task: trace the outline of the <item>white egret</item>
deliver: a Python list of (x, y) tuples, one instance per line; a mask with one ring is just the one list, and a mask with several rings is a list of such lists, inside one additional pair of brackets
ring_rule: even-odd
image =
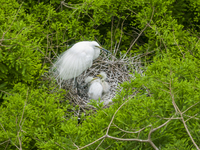
[(101, 81), (101, 84), (103, 88), (103, 93), (105, 94), (109, 92), (110, 88), (109, 84), (107, 84), (109, 83), (105, 81), (107, 78), (107, 76), (105, 72), (102, 72), (98, 75), (96, 76), (100, 77)]
[(57, 78), (59, 78), (65, 80), (77, 77), (78, 76), (84, 71), (92, 66), (93, 60), (97, 58), (98, 57), (100, 53), (100, 49), (110, 53), (110, 52), (103, 48), (95, 41), (83, 41), (75, 44), (69, 49), (62, 54), (54, 64), (52, 68), (54, 70), (56, 69), (58, 74)]
[(89, 86), (88, 95), (89, 99), (100, 100), (98, 99), (102, 97), (103, 87), (102, 87), (100, 79), (91, 77), (92, 76), (90, 76), (86, 78), (85, 81)]

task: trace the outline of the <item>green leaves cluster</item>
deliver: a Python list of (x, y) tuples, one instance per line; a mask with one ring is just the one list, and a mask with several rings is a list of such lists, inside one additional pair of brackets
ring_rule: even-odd
[(1, 38), (0, 49), (0, 91), (9, 91), (16, 83), (20, 82), (28, 84), (34, 83), (43, 72), (41, 69), (42, 64), (41, 63), (41, 54), (38, 50), (39, 48), (38, 46), (40, 42), (40, 37), (39, 39), (31, 35), (34, 31), (36, 26), (33, 23), (29, 22), (31, 20), (31, 16), (25, 15), (22, 7), (17, 2), (11, 1), (4, 1), (0, 7), (2, 12), (4, 10), (1, 14), (1, 27), (0, 34)]
[(0, 149), (4, 149), (8, 143), (7, 149), (14, 149), (22, 145), (23, 149), (35, 149), (39, 148), (46, 149), (56, 149), (60, 147), (54, 143), (58, 138), (62, 138), (61, 134), (61, 124), (65, 121), (65, 117), (73, 114), (66, 111), (72, 108), (67, 101), (63, 107), (58, 100), (62, 100), (65, 93), (63, 90), (54, 89), (50, 89), (55, 91), (54, 92), (50, 91), (44, 87), (42, 87), (39, 89), (32, 89), (22, 84), (17, 84), (14, 88), (12, 94), (5, 98), (3, 103), (0, 107), (0, 119), (1, 127), (0, 132), (1, 130), (0, 136), (1, 142), (8, 141), (4, 144), (0, 144)]
[[(149, 1), (145, 0), (135, 1), (114, 0), (110, 1), (104, 0), (77, 0), (60, 2), (56, 0), (39, 2), (30, 0), (24, 1), (2, 0), (0, 8), (0, 92), (4, 94), (3, 101), (0, 105), (0, 149), (15, 149), (21, 147), (25, 149), (77, 149), (76, 145), (80, 147), (87, 145), (105, 135), (112, 118), (116, 111), (116, 115), (109, 129), (109, 135), (122, 140), (106, 138), (102, 141), (97, 141), (84, 149), (95, 149), (98, 145), (100, 149), (153, 149), (149, 143), (136, 141), (123, 141), (123, 139), (136, 139), (147, 140), (150, 131), (170, 120), (167, 124), (152, 133), (151, 140), (159, 149), (196, 149), (186, 129), (187, 128), (196, 144), (200, 143), (199, 135), (200, 129), (199, 114), (199, 90), (200, 86), (199, 79), (200, 74), (199, 67), (200, 50), (199, 39), (199, 2), (194, 0), (167, 1), (153, 0)], [(79, 106), (73, 107), (64, 99), (64, 91), (57, 89), (56, 85), (39, 79), (49, 64), (53, 62), (55, 57), (66, 50), (66, 44), (69, 46), (81, 40), (97, 40), (108, 49), (115, 49), (117, 56), (130, 50), (129, 55), (136, 54), (144, 54), (146, 63), (144, 75), (134, 74), (130, 82), (121, 83), (118, 93), (113, 100), (114, 104), (104, 110), (102, 104), (94, 101), (91, 103), (98, 109), (96, 113), (86, 116), (80, 113), (81, 121), (80, 125), (72, 110)], [(126, 101), (125, 105), (119, 108)], [(135, 40), (135, 45), (131, 46)]]
[[(125, 139), (136, 139), (147, 140), (151, 128), (156, 128), (172, 118), (168, 123), (151, 134), (151, 139), (156, 146), (162, 149), (176, 149), (181, 142), (183, 149), (195, 149), (195, 148), (189, 136), (183, 123), (184, 120), (187, 126), (187, 127), (195, 142), (199, 143), (200, 140), (198, 135), (200, 125), (199, 118), (200, 117), (199, 110), (200, 105), (199, 101), (200, 95), (200, 83), (198, 77), (200, 72), (197, 68), (199, 65), (193, 60), (188, 58), (177, 60), (165, 55), (163, 59), (154, 60), (154, 62), (147, 70), (144, 77), (138, 74), (135, 74), (135, 79), (130, 82), (125, 82), (120, 86), (123, 88), (121, 92), (119, 92), (113, 100), (115, 104), (108, 108), (103, 110), (99, 110), (94, 116), (88, 116), (78, 130), (73, 130), (73, 133), (66, 129), (64, 130), (72, 139), (77, 145), (83, 146), (96, 140), (105, 134), (112, 117), (119, 107), (126, 101), (128, 101), (117, 113), (108, 134), (115, 137)], [(107, 138), (103, 142), (99, 141), (88, 147), (85, 149), (95, 149), (100, 143), (100, 149), (105, 149), (109, 147), (111, 149), (129, 149), (133, 148), (138, 149), (153, 149), (149, 143), (141, 143), (137, 141), (119, 141)], [(144, 128), (140, 133), (125, 133), (123, 130), (130, 132), (138, 131)], [(171, 101), (175, 101), (177, 107), (175, 110), (175, 106)], [(181, 120), (181, 112), (183, 116), (183, 120)], [(175, 112), (177, 108), (180, 111)]]

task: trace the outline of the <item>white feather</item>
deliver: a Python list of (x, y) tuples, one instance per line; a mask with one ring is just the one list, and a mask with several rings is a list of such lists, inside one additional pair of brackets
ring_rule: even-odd
[(83, 42), (79, 42), (74, 45), (69, 49), (62, 54), (55, 63), (52, 68), (52, 70), (56, 70), (58, 74), (57, 78), (58, 77), (65, 80), (77, 77), (78, 76), (84, 71), (90, 67), (92, 66), (93, 60), (97, 58), (99, 56), (100, 52), (100, 49), (101, 48), (95, 47), (100, 45), (97, 42), (93, 41), (81, 41)]
[(90, 85), (89, 81), (90, 83), (94, 78), (90, 76), (89, 76), (85, 79), (85, 83), (89, 84)]
[(88, 83), (89, 83), (89, 87), (88, 94), (89, 99), (92, 99), (97, 100), (102, 97), (103, 87), (102, 87), (100, 79), (94, 79), (94, 78), (89, 76), (89, 77), (86, 78), (85, 82)]
[(109, 82), (104, 81), (107, 79), (107, 76), (105, 72), (102, 72), (98, 75), (101, 79), (101, 84), (103, 88), (103, 93), (108, 93), (110, 89), (110, 87), (108, 83)]
[(103, 93), (108, 93), (110, 89), (110, 87), (108, 83), (108, 82), (103, 81), (101, 84), (102, 84), (103, 89)]

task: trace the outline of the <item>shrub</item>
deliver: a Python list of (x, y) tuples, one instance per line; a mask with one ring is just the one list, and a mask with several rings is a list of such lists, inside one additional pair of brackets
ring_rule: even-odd
[[(86, 147), (86, 149), (94, 149), (98, 147), (101, 149), (105, 149), (109, 147), (109, 149), (153, 149), (153, 145), (160, 149), (173, 149), (178, 148), (179, 143), (185, 149), (196, 149), (194, 144), (189, 136), (190, 134), (197, 145), (200, 141), (198, 134), (200, 125), (199, 120), (199, 105), (200, 107), (199, 98), (199, 90), (200, 83), (197, 79), (200, 73), (199, 69), (197, 69), (199, 65), (195, 61), (191, 59), (191, 55), (187, 55), (186, 59), (175, 59), (166, 54), (163, 59), (155, 59), (153, 64), (149, 66), (144, 76), (135, 73), (135, 79), (132, 79), (131, 82), (125, 82), (121, 85), (122, 91), (118, 93), (114, 99), (114, 105), (109, 108), (97, 111), (97, 113), (92, 116), (88, 116), (82, 125), (72, 131), (68, 130), (66, 126), (61, 126), (66, 135), (69, 135), (73, 142), (80, 147), (88, 144), (106, 135), (106, 132), (109, 127), (108, 136)], [(115, 112), (117, 112), (110, 127), (109, 124)], [(148, 139), (154, 143), (154, 144), (148, 141), (144, 141)]]
[(0, 144), (0, 149), (14, 149), (18, 148), (27, 149), (58, 149), (60, 146), (56, 144), (57, 139), (61, 139), (62, 135), (64, 137), (61, 130), (61, 125), (68, 117), (74, 114), (69, 111), (72, 107), (69, 105), (67, 100), (62, 106), (60, 102), (64, 97), (65, 92), (63, 90), (59, 90), (54, 87), (49, 89), (43, 86), (39, 89), (32, 89), (20, 83), (15, 85), (11, 95), (7, 96), (4, 101), (0, 107), (0, 140), (1, 146)]

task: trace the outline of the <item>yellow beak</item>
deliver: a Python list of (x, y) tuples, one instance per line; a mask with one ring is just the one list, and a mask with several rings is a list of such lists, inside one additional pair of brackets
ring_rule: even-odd
[(111, 54), (111, 52), (107, 50), (100, 46), (95, 46), (99, 48), (100, 48), (100, 49), (105, 51), (106, 52)]

